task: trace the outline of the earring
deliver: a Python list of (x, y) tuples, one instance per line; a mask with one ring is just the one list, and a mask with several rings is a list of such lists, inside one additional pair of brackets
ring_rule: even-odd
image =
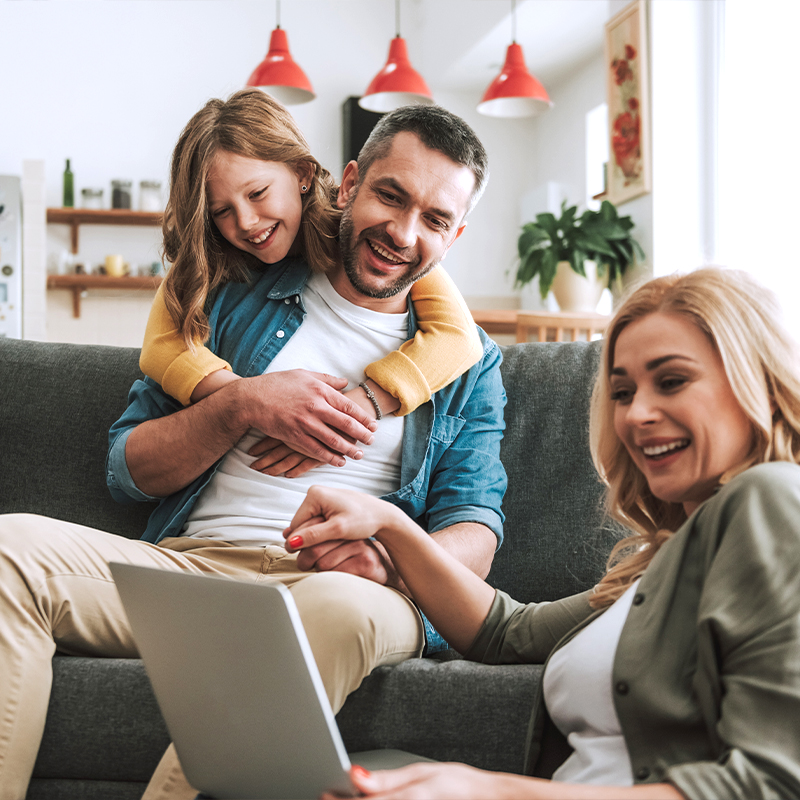
[(308, 190), (307, 184), (306, 186), (305, 184), (301, 186), (301, 193), (305, 194)]

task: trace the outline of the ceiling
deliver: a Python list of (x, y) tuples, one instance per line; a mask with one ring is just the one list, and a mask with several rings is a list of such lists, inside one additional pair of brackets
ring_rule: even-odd
[[(501, 69), (508, 44), (512, 41), (512, 0), (400, 0), (400, 32), (407, 39), (413, 65), (431, 85), (447, 91), (482, 91)], [(602, 51), (604, 25), (609, 16), (609, 0), (516, 0), (516, 41), (522, 46), (528, 68), (546, 87), (557, 83)], [(370, 0), (371, 28), (383, 27), (387, 41), (395, 32), (395, 0)]]

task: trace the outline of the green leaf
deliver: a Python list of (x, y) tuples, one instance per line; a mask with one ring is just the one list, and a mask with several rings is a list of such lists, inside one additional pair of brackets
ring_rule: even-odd
[(592, 231), (582, 230), (580, 232), (579, 244), (585, 249), (591, 253), (598, 253), (609, 256), (615, 256), (615, 252), (609, 245), (604, 237)]
[(618, 217), (618, 214), (615, 206), (607, 200), (603, 200), (601, 204), (600, 215), (604, 220), (612, 221), (616, 221)]
[(545, 251), (539, 250), (531, 250), (522, 258), (517, 272), (515, 285), (519, 287), (531, 282), (540, 269)]
[(588, 255), (583, 250), (575, 249), (570, 258), (570, 263), (574, 271), (581, 276), (586, 277), (584, 263)]
[(529, 223), (523, 227), (523, 231), (518, 240), (518, 253), (521, 258), (533, 247), (542, 242), (549, 240), (549, 235), (540, 227), (532, 223)]
[(575, 218), (577, 211), (577, 206), (573, 206), (563, 212), (561, 218), (558, 223), (558, 227), (565, 231), (572, 228), (575, 223)]
[(557, 268), (558, 261), (555, 253), (551, 250), (546, 250), (540, 267), (539, 278), (539, 286), (542, 299), (546, 298), (551, 288), (552, 284)]

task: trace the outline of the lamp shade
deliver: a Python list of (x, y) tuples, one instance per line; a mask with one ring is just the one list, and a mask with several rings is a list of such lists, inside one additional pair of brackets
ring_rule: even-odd
[(519, 44), (512, 43), (507, 50), (505, 63), (501, 72), (490, 84), (477, 108), (478, 112), (488, 116), (512, 118), (532, 116), (550, 108), (552, 103), (547, 92), (540, 82), (529, 72), (525, 64), (522, 48)]
[(293, 59), (289, 50), (287, 33), (278, 27), (272, 31), (268, 53), (265, 58), (254, 71), (247, 82), (247, 86), (254, 86), (262, 89), (285, 105), (301, 104), (313, 100), (316, 96), (309, 80), (301, 68)]
[(397, 36), (391, 40), (388, 58), (385, 65), (372, 81), (359, 101), (361, 108), (376, 112), (387, 112), (402, 106), (414, 104), (430, 105), (434, 102), (431, 92), (421, 75), (412, 67), (408, 57), (406, 42), (402, 37)]

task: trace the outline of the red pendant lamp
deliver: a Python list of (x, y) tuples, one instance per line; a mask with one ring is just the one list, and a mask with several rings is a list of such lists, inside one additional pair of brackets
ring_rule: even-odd
[(285, 105), (295, 105), (311, 101), (316, 97), (310, 82), (302, 69), (293, 59), (289, 50), (287, 33), (280, 27), (280, 0), (276, 1), (276, 27), (271, 34), (269, 50), (265, 58), (255, 69), (248, 80), (246, 85), (260, 88)]
[(516, 15), (515, 0), (512, 0), (512, 41), (507, 50), (505, 63), (501, 72), (490, 84), (477, 108), (478, 112), (488, 116), (504, 118), (516, 118), (532, 116), (547, 110), (553, 105), (545, 88), (528, 70), (525, 64), (522, 48), (516, 41)]
[(422, 76), (413, 68), (408, 57), (406, 42), (400, 35), (399, 0), (395, 0), (396, 14), (396, 36), (392, 39), (386, 64), (370, 83), (366, 91), (359, 101), (359, 106), (367, 110), (381, 113), (390, 111), (401, 106), (415, 104), (430, 105), (434, 103), (431, 92)]

